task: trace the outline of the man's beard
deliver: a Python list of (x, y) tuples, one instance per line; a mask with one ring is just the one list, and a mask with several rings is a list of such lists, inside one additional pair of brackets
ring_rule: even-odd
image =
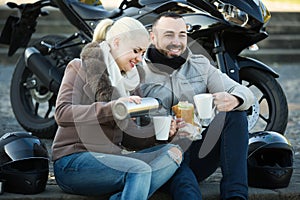
[[(173, 58), (180, 57), (182, 55), (183, 49), (182, 45), (175, 45), (169, 44), (171, 45), (167, 45), (166, 48), (167, 49), (166, 52), (167, 53), (169, 58)], [(176, 49), (176, 50), (178, 49), (179, 50), (178, 53), (174, 53), (173, 54), (172, 49)]]
[[(158, 47), (153, 46), (155, 45), (151, 45), (149, 50), (147, 52), (147, 56), (152, 63), (156, 64), (156, 68), (157, 67), (161, 70), (170, 73), (175, 70), (181, 67), (186, 61), (188, 55), (188, 51), (185, 51), (183, 52), (179, 55), (174, 55), (173, 57), (167, 56), (166, 55), (166, 54), (168, 51), (159, 50)], [(167, 68), (161, 66), (167, 66), (168, 70), (164, 70)], [(172, 69), (171, 72), (170, 71), (169, 69)]]
[[(162, 48), (160, 48), (159, 42), (156, 46), (156, 47), (160, 53), (164, 55), (169, 58), (176, 58), (181, 56), (183, 52), (183, 46), (181, 45), (174, 45), (170, 44), (165, 47), (164, 49)], [(178, 49), (180, 50), (180, 54), (170, 54), (171, 51), (172, 53), (171, 49)]]

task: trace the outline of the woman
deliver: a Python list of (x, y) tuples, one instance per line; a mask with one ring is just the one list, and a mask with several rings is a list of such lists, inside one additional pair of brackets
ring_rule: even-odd
[[(137, 96), (129, 96), (130, 92), (139, 84), (139, 77), (135, 65), (142, 60), (142, 56), (149, 44), (149, 36), (147, 31), (139, 21), (128, 17), (124, 17), (114, 22), (109, 19), (102, 20), (96, 27), (92, 42), (86, 45), (81, 52), (81, 58), (72, 60), (67, 66), (57, 99), (55, 117), (59, 126), (52, 147), (52, 155), (54, 163), (54, 173), (57, 182), (64, 192), (83, 195), (111, 195), (109, 199), (140, 200), (147, 199), (172, 176), (182, 161), (182, 152), (180, 147), (169, 144), (161, 145), (134, 152), (130, 152), (122, 146), (122, 130), (131, 130), (127, 127), (132, 127), (133, 121), (129, 119), (118, 121), (114, 120), (111, 108), (117, 100), (140, 103), (141, 98)], [(171, 127), (170, 134), (175, 131)]]

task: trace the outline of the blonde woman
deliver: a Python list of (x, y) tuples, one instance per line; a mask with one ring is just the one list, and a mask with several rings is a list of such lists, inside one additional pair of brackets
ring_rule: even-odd
[[(136, 88), (140, 80), (135, 65), (142, 60), (142, 56), (149, 44), (149, 36), (147, 31), (139, 21), (125, 16), (115, 22), (109, 19), (102, 20), (95, 29), (93, 41), (83, 48), (80, 58), (72, 60), (67, 66), (57, 99), (55, 117), (59, 126), (52, 147), (52, 153), (54, 164), (54, 172), (57, 183), (63, 191), (74, 194), (85, 195), (109, 195), (110, 199), (139, 200), (147, 199), (172, 176), (182, 161), (182, 150), (177, 146), (170, 144), (159, 145), (134, 152), (123, 147), (122, 142), (123, 131), (128, 130), (128, 126), (133, 123), (131, 119), (116, 121), (113, 116), (111, 108), (117, 100), (140, 103), (141, 98), (137, 96), (130, 96), (130, 92)], [(145, 131), (140, 130), (141, 134), (150, 134)], [(174, 131), (170, 126), (170, 132)], [(148, 127), (147, 131), (152, 129)]]

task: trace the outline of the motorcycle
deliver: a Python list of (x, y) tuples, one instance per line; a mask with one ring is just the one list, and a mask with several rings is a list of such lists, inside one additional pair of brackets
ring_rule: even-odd
[[(143, 23), (147, 28), (151, 29), (151, 25), (155, 17), (160, 13), (170, 11), (182, 14), (187, 24), (187, 29), (190, 40), (189, 47), (196, 52), (202, 53), (208, 57), (215, 66), (235, 80), (240, 82), (250, 88), (256, 96), (256, 102), (248, 111), (249, 131), (264, 130), (272, 130), (284, 134), (287, 125), (288, 109), (285, 95), (280, 85), (276, 80), (279, 76), (272, 68), (257, 60), (241, 56), (241, 51), (267, 37), (266, 26), (270, 18), (270, 14), (260, 0), (246, 0), (242, 1), (232, 0), (134, 0), (124, 0), (118, 8), (108, 11), (102, 6), (93, 6), (81, 3), (76, 0), (41, 0), (37, 2), (17, 5), (11, 2), (6, 4), (11, 8), (17, 8), (20, 13), (19, 17), (9, 16), (0, 37), (0, 43), (9, 45), (8, 57), (12, 55), (21, 47), (26, 48), (18, 60), (11, 81), (10, 95), (12, 108), (17, 120), (24, 129), (41, 138), (52, 138), (55, 134), (57, 127), (54, 117), (55, 102), (65, 68), (68, 62), (79, 55), (83, 45), (91, 41), (93, 31), (98, 22), (105, 18), (117, 19), (124, 16), (134, 17)], [(34, 41), (30, 41), (31, 37), (34, 32), (39, 17), (49, 14), (43, 9), (48, 6), (58, 8), (66, 18), (79, 31), (67, 37), (59, 35), (47, 35)]]

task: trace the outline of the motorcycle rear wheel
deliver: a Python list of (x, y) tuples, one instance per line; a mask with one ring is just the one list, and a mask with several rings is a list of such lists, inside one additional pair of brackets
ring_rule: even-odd
[[(56, 95), (50, 91), (41, 82), (29, 69), (26, 65), (24, 59), (23, 53), (18, 60), (11, 81), (10, 96), (12, 109), (18, 122), (25, 130), (30, 132), (34, 135), (41, 138), (53, 138), (57, 129), (57, 125), (54, 118), (54, 114)], [(62, 74), (68, 62), (74, 58), (79, 56), (80, 50), (79, 46), (75, 46), (54, 51), (49, 54), (44, 46), (40, 44), (43, 41), (52, 45), (59, 41), (64, 40), (65, 37), (54, 35), (50, 35), (39, 39), (30, 43), (29, 46), (33, 46), (39, 50), (53, 65), (57, 66), (58, 69)]]
[(255, 96), (257, 100), (256, 105), (253, 105), (248, 111), (248, 122), (251, 127), (250, 132), (260, 131), (264, 130), (269, 131), (274, 131), (284, 135), (287, 126), (288, 120), (288, 106), (286, 97), (280, 85), (273, 76), (269, 73), (255, 68), (248, 67), (240, 69), (240, 79), (243, 85), (244, 85), (251, 89)]

